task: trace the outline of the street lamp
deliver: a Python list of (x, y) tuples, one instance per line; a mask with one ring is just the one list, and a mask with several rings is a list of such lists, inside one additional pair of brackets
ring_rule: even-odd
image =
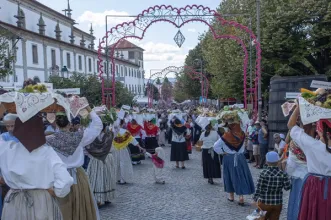
[[(261, 72), (260, 75), (258, 78), (258, 120), (261, 121), (262, 117), (262, 98), (261, 81)], [(256, 0), (257, 16), (257, 40), (260, 44), (260, 32), (261, 34), (260, 27), (260, 4), (261, 4), (260, 0)]]
[(69, 78), (69, 72), (66, 66), (63, 66), (62, 70), (61, 68), (62, 77), (64, 77), (65, 72), (67, 74), (67, 78)]
[(204, 93), (203, 89), (204, 85), (203, 72), (203, 63), (202, 59), (195, 59), (194, 62), (199, 63), (200, 63), (201, 80), (201, 92), (202, 100), (204, 100), (204, 95), (203, 91)]

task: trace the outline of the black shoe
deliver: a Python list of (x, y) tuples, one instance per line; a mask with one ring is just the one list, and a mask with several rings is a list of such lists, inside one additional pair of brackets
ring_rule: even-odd
[(186, 169), (186, 167), (184, 166), (181, 167), (182, 169)]

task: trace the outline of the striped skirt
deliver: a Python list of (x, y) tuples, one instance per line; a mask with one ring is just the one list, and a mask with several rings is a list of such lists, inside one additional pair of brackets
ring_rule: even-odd
[(58, 198), (60, 208), (62, 212), (63, 218), (65, 220), (97, 220), (97, 212), (94, 199), (90, 187), (88, 177), (85, 172), (83, 168), (79, 167), (81, 168), (77, 168), (76, 178), (78, 183), (73, 185), (72, 184), (70, 193), (66, 197), (62, 198)]
[(255, 188), (252, 176), (250, 171), (245, 157), (243, 153), (239, 153), (241, 154), (227, 154), (223, 156), (223, 173), (224, 187), (226, 192), (231, 193), (235, 193), (238, 195), (249, 195), (254, 193), (255, 192)]
[(89, 178), (91, 189), (98, 204), (101, 205), (105, 204), (105, 202), (111, 202), (115, 198), (116, 176), (116, 164), (114, 160), (113, 156), (110, 152), (106, 158), (104, 162), (100, 160), (96, 159), (92, 157), (88, 166), (87, 171)]
[(47, 190), (14, 190), (10, 189), (4, 201), (4, 206), (1, 219), (4, 220), (63, 220), (62, 215), (56, 199), (49, 194)]

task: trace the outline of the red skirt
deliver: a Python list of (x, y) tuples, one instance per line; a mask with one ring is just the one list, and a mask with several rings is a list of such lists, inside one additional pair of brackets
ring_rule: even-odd
[(318, 176), (312, 175), (314, 174), (309, 174), (304, 184), (302, 191), (302, 195), (299, 215), (297, 220), (331, 220), (331, 177)]
[(190, 154), (192, 153), (192, 144), (190, 139), (186, 139), (187, 152)]

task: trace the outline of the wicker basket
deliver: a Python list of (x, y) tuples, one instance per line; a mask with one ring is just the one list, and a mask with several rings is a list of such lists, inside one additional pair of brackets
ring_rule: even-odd
[[(53, 104), (47, 107), (40, 111), (40, 112), (47, 113), (62, 112), (60, 111), (64, 112), (65, 110), (62, 106), (58, 105), (56, 101)], [(16, 106), (14, 102), (10, 102), (12, 103), (2, 103), (6, 109), (8, 113), (12, 113), (16, 114), (17, 113), (16, 108)]]
[(198, 141), (195, 146), (196, 151), (201, 152), (202, 149), (201, 148), (203, 144), (203, 142), (202, 141)]

